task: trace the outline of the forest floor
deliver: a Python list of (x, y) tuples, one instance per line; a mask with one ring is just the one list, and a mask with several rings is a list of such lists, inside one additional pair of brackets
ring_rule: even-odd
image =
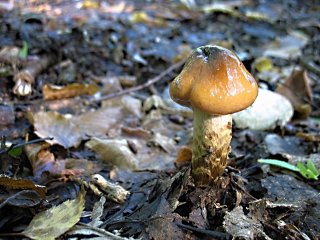
[[(100, 0), (68, 1), (62, 0), (26, 1), (0, 1), (0, 134), (1, 138), (0, 163), (0, 239), (20, 239), (27, 237), (34, 239), (260, 239), (320, 239), (320, 183), (317, 170), (320, 166), (320, 5), (318, 1), (294, 1), (290, 0), (272, 1), (140, 1)], [(186, 59), (194, 48), (208, 44), (219, 45), (234, 51), (261, 87), (285, 99), (272, 105), (267, 98), (255, 119), (259, 125), (265, 123), (265, 117), (276, 116), (267, 127), (240, 126), (235, 118), (228, 164), (219, 186), (212, 184), (205, 187), (196, 187), (190, 174), (190, 165), (192, 153), (192, 111), (174, 104), (168, 93), (169, 84), (180, 72)], [(289, 113), (283, 117), (282, 104), (288, 103)], [(257, 161), (275, 159), (276, 166)]]

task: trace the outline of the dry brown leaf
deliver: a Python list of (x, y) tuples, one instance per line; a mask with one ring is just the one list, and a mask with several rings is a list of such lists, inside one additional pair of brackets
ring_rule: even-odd
[(1, 186), (8, 189), (25, 190), (31, 189), (35, 191), (43, 198), (44, 198), (47, 190), (45, 186), (38, 185), (34, 184), (31, 180), (23, 179), (16, 179), (9, 177), (5, 175), (0, 175), (0, 186)]
[(296, 136), (306, 141), (313, 142), (320, 142), (320, 134), (313, 134), (301, 132), (297, 132)]
[(142, 104), (141, 100), (138, 99), (131, 96), (124, 96), (120, 98), (116, 98), (102, 102), (102, 107), (104, 108), (115, 107), (119, 107), (123, 109), (124, 113), (131, 114), (132, 114), (137, 117), (140, 118), (142, 117)]
[(119, 91), (122, 90), (122, 87), (126, 88), (127, 87), (132, 87), (136, 85), (137, 83), (137, 78), (136, 76), (124, 75), (117, 76), (115, 75), (110, 75), (112, 74), (105, 76), (93, 76), (91, 77), (95, 80), (94, 81), (99, 83), (103, 86), (101, 90), (104, 94), (110, 93), (115, 91)]
[(182, 168), (180, 167), (185, 166), (189, 164), (191, 164), (190, 163), (192, 159), (192, 151), (190, 147), (185, 146), (180, 149), (179, 148), (178, 154), (175, 160), (175, 166), (176, 164), (177, 168)]
[(81, 140), (81, 132), (75, 131), (72, 117), (72, 115), (63, 115), (56, 112), (38, 112), (33, 115), (33, 120), (35, 129), (35, 133), (41, 138), (45, 138), (49, 137), (54, 139), (52, 140), (47, 140), (48, 143), (53, 144), (58, 144), (63, 146), (66, 148), (73, 146), (77, 146)]
[(52, 100), (68, 98), (85, 95), (91, 95), (97, 92), (99, 88), (96, 85), (92, 84), (86, 84), (75, 83), (65, 86), (61, 86), (49, 85), (47, 84), (43, 86), (43, 96), (45, 100)]
[(154, 133), (152, 139), (148, 142), (150, 143), (157, 147), (159, 147), (168, 153), (170, 153), (175, 152), (176, 148), (176, 144), (174, 140), (162, 134), (158, 133)]
[(271, 57), (286, 59), (294, 59), (300, 56), (301, 54), (301, 50), (307, 43), (309, 39), (306, 35), (303, 35), (297, 32), (291, 32), (289, 35), (278, 37), (273, 41), (269, 44), (265, 45), (265, 51), (263, 54), (264, 56)]
[(83, 159), (75, 159), (71, 158), (56, 160), (55, 156), (48, 149), (50, 144), (30, 144), (25, 147), (25, 151), (30, 162), (32, 166), (34, 176), (40, 177), (43, 173), (47, 172), (51, 176), (59, 177), (66, 180), (70, 177), (73, 177), (83, 175), (89, 175), (99, 171), (100, 170), (100, 166), (94, 162)]
[(120, 107), (108, 108), (103, 108), (96, 111), (90, 112), (77, 116), (73, 116), (69, 114), (63, 115), (59, 113), (55, 112), (38, 112), (33, 115), (33, 120), (35, 129), (35, 133), (40, 137), (46, 138), (47, 137), (53, 137), (53, 140), (46, 140), (51, 144), (57, 144), (61, 145), (66, 148), (78, 146), (82, 140), (88, 139), (91, 136), (102, 136), (106, 135), (109, 129), (111, 128), (123, 118), (123, 115)]
[(49, 144), (45, 143), (46, 144), (30, 144), (25, 146), (25, 151), (28, 158), (31, 164), (33, 171), (33, 175), (37, 177), (41, 177), (42, 173), (48, 171), (49, 173), (51, 168), (52, 169), (55, 164), (55, 159), (54, 155), (50, 152), (48, 150)]
[(132, 137), (139, 138), (147, 140), (151, 138), (151, 132), (141, 128), (136, 128), (122, 127), (122, 133), (126, 134), (127, 135)]
[(137, 11), (133, 13), (130, 19), (132, 23), (144, 23), (144, 24), (156, 27), (166, 27), (168, 24), (165, 19), (153, 17), (149, 16), (146, 12), (141, 11)]
[(312, 93), (309, 79), (308, 74), (306, 70), (299, 70), (293, 72), (286, 80), (283, 85), (281, 85), (277, 88), (277, 92), (283, 95), (289, 99), (293, 106), (296, 112), (299, 113), (299, 117), (305, 118), (308, 117), (311, 112)]

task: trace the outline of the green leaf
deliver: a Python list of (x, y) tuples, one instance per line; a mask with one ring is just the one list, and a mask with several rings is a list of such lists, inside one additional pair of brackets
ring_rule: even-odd
[(293, 171), (299, 171), (299, 169), (295, 166), (289, 163), (282, 161), (274, 159), (258, 159), (258, 162), (272, 165), (280, 167)]
[(300, 174), (304, 176), (308, 175), (307, 174), (307, 170), (308, 170), (302, 162), (297, 162), (297, 165), (296, 165), (299, 170)]
[(19, 53), (19, 57), (23, 59), (27, 58), (28, 54), (28, 43), (25, 41), (23, 41), (23, 45), (22, 49), (20, 49)]
[(39, 239), (53, 240), (55, 239), (67, 231), (72, 227), (80, 220), (81, 214), (84, 208), (85, 202), (85, 191), (83, 187), (75, 200), (68, 200), (57, 206), (55, 206), (47, 210), (36, 215), (32, 220), (29, 225), (22, 233), (26, 236), (32, 239)]
[(22, 146), (18, 146), (20, 147), (14, 147), (8, 151), (8, 154), (13, 157), (19, 157), (22, 153)]
[(258, 162), (272, 165), (280, 167), (293, 171), (299, 172), (303, 177), (307, 179), (318, 180), (319, 172), (312, 161), (310, 160), (308, 161), (306, 167), (302, 162), (298, 162), (296, 166), (286, 162), (274, 159), (258, 159)]
[(318, 175), (316, 174), (311, 170), (305, 166), (302, 162), (298, 162), (297, 165), (297, 166), (299, 169), (300, 174), (307, 179), (318, 180)]
[(317, 176), (319, 176), (319, 172), (315, 165), (314, 165), (313, 161), (309, 160), (307, 162), (307, 168), (311, 171)]

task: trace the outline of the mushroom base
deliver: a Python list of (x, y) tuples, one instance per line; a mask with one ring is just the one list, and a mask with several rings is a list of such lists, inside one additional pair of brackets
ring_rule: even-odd
[(193, 145), (192, 168), (192, 173), (196, 186), (201, 186), (208, 185), (218, 179), (222, 175), (227, 164), (228, 153), (230, 152), (230, 144), (232, 136), (232, 119), (231, 115), (212, 115), (201, 111), (197, 109), (194, 109), (194, 116)]

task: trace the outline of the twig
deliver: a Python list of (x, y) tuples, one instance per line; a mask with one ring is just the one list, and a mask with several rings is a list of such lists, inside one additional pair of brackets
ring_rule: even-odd
[[(116, 235), (103, 229), (88, 225), (89, 224), (82, 223), (80, 222), (76, 224), (79, 226), (79, 230), (81, 230), (81, 228), (88, 229), (92, 231), (93, 234), (95, 232), (101, 235), (101, 237), (105, 237), (106, 239), (115, 240), (132, 240), (135, 238), (127, 238)], [(77, 230), (74, 230), (75, 233), (77, 233)]]
[(177, 222), (176, 224), (177, 226), (200, 234), (204, 234), (208, 236), (208, 237), (212, 237), (216, 239), (231, 239), (232, 236), (228, 233), (226, 233), (215, 231), (204, 229), (199, 228), (190, 226), (183, 224)]
[(42, 56), (36, 60), (32, 61), (23, 69), (14, 76), (15, 85), (13, 89), (14, 93), (20, 96), (23, 96), (30, 95), (32, 91), (32, 87), (38, 74), (48, 67), (48, 66), (52, 64), (55, 58), (51, 55), (44, 55)]
[(157, 76), (148, 80), (148, 81), (143, 84), (137, 86), (121, 91), (113, 93), (103, 96), (97, 98), (93, 98), (92, 100), (98, 102), (105, 100), (108, 100), (117, 97), (122, 96), (129, 93), (143, 89), (150, 86), (151, 85), (162, 79), (165, 76), (169, 74), (175, 70), (181, 67), (185, 62), (185, 60), (181, 60), (168, 68)]

